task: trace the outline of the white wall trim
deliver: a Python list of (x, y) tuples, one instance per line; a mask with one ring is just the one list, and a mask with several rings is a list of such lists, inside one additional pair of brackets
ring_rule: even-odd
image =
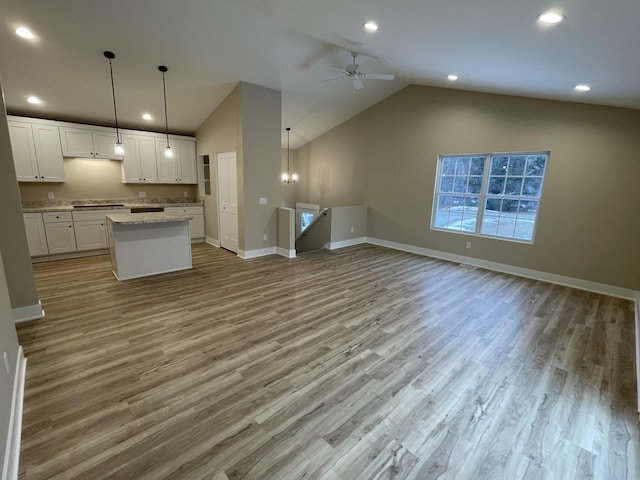
[(206, 243), (214, 246), (220, 248), (220, 241), (208, 236), (205, 239)]
[(290, 250), (279, 247), (277, 249), (277, 254), (283, 256), (287, 258), (296, 258), (296, 250), (294, 249)]
[(367, 237), (359, 237), (336, 242), (329, 242), (329, 249), (332, 250), (346, 247), (360, 244), (367, 243)]
[(375, 238), (367, 236), (367, 243), (440, 259), (465, 264), (518, 276), (551, 283), (629, 300), (635, 300), (640, 292), (633, 290), (575, 278), (495, 262), (424, 248)]
[(38, 304), (15, 308), (12, 310), (15, 323), (25, 322), (27, 321), (39, 319), (44, 317), (45, 313), (39, 300)]
[(2, 480), (16, 480), (18, 476), (19, 459), (21, 439), (24, 392), (27, 360), (24, 356), (21, 345), (18, 350), (17, 358), (15, 366), (15, 372), (11, 412), (9, 422), (9, 428), (6, 449), (4, 457), (2, 476)]
[(637, 409), (639, 416), (639, 422), (640, 420), (640, 292), (636, 295), (634, 308), (635, 312), (635, 329), (636, 351), (636, 368), (637, 380), (638, 400)]
[(241, 258), (246, 260), (260, 257), (265, 256), (277, 254), (277, 247), (267, 247), (269, 248), (258, 249), (246, 251), (239, 249), (237, 255)]

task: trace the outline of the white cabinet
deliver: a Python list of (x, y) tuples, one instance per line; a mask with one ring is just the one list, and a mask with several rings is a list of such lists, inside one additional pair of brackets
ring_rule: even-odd
[(104, 130), (95, 130), (84, 128), (61, 126), (60, 131), (61, 142), (63, 155), (67, 157), (90, 158), (98, 158), (118, 160), (122, 160), (122, 156), (114, 154), (114, 146), (116, 142), (116, 136), (115, 132)]
[(106, 215), (117, 213), (130, 213), (130, 209), (117, 209), (113, 210), (107, 210), (73, 211), (72, 215), (76, 242), (78, 251), (85, 251), (103, 249), (107, 248), (109, 245), (107, 233), (107, 228)]
[(156, 155), (156, 138), (151, 136), (138, 135), (132, 134), (123, 134), (122, 139), (125, 152), (122, 165), (123, 183), (158, 183)]
[(189, 227), (190, 237), (192, 241), (198, 239), (205, 239), (205, 233), (204, 208), (203, 206), (189, 206), (187, 207), (165, 207), (165, 213), (169, 213), (186, 214), (192, 217), (189, 221)]
[(59, 128), (53, 125), (9, 120), (8, 122), (12, 152), (16, 170), (16, 174), (18, 182), (64, 182), (65, 178)]
[(40, 213), (25, 213), (23, 216), (27, 238), (30, 254), (32, 256), (45, 255), (49, 253), (48, 250), (47, 241), (42, 214)]
[(195, 142), (190, 140), (181, 140), (170, 138), (169, 143), (173, 150), (174, 155), (171, 159), (164, 156), (164, 150), (167, 145), (167, 139), (156, 138), (156, 151), (158, 162), (158, 183), (174, 183), (197, 184), (196, 151)]
[(49, 254), (67, 253), (76, 251), (76, 245), (74, 229), (72, 219), (71, 212), (48, 212), (43, 214), (44, 223), (46, 235)]

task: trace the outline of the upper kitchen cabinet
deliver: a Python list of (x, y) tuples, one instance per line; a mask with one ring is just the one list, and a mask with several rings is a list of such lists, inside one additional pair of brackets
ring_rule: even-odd
[(79, 128), (66, 126), (60, 126), (60, 132), (63, 155), (67, 157), (90, 158), (94, 158), (118, 160), (122, 160), (123, 156), (114, 154), (114, 145), (116, 142), (116, 133), (108, 129), (103, 130)]
[(18, 182), (64, 182), (65, 178), (59, 130), (58, 126), (45, 123), (36, 123), (12, 120), (8, 120), (12, 152), (16, 170), (16, 174)]
[(163, 153), (167, 143), (166, 138), (156, 138), (156, 149), (158, 161), (158, 183), (174, 183), (197, 184), (196, 148), (194, 140), (177, 139), (169, 137), (169, 141), (170, 145), (173, 149), (174, 155), (172, 158), (166, 158)]
[(122, 164), (123, 183), (158, 183), (156, 152), (156, 138), (152, 136), (148, 136), (132, 134), (122, 134), (122, 140), (125, 152)]

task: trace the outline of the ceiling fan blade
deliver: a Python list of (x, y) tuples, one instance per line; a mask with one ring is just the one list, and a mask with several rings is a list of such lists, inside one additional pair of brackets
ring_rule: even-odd
[(394, 74), (381, 74), (367, 73), (363, 73), (361, 77), (369, 79), (386, 80), (394, 80), (395, 76)]
[(345, 70), (343, 69), (336, 68), (328, 65), (324, 65), (326, 68), (336, 72), (345, 73)]
[(359, 90), (363, 88), (364, 85), (363, 84), (362, 80), (359, 78), (354, 78), (353, 81), (353, 85), (355, 90)]
[(324, 83), (329, 82), (336, 80), (345, 78), (345, 76), (341, 76), (337, 77), (334, 77), (326, 79), (320, 80), (320, 83)]

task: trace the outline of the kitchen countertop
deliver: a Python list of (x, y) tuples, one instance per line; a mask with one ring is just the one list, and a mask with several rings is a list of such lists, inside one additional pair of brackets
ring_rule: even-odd
[[(83, 211), (128, 209), (134, 208), (173, 207), (202, 206), (205, 205), (201, 202), (184, 202), (150, 203), (118, 202), (112, 201), (114, 202), (101, 202), (104, 203), (122, 203), (122, 206), (114, 206), (109, 208), (102, 206), (100, 202), (95, 202), (96, 207), (84, 207), (80, 209), (74, 208), (74, 204), (60, 205), (48, 205), (23, 207), (23, 213), (65, 212), (70, 211)], [(79, 202), (75, 205), (93, 205), (94, 203), (87, 201), (85, 202)]]
[(145, 212), (147, 213), (127, 214), (108, 214), (105, 218), (116, 224), (124, 224), (129, 225), (140, 224), (163, 223), (175, 221), (189, 221), (192, 217), (188, 215), (158, 212)]

